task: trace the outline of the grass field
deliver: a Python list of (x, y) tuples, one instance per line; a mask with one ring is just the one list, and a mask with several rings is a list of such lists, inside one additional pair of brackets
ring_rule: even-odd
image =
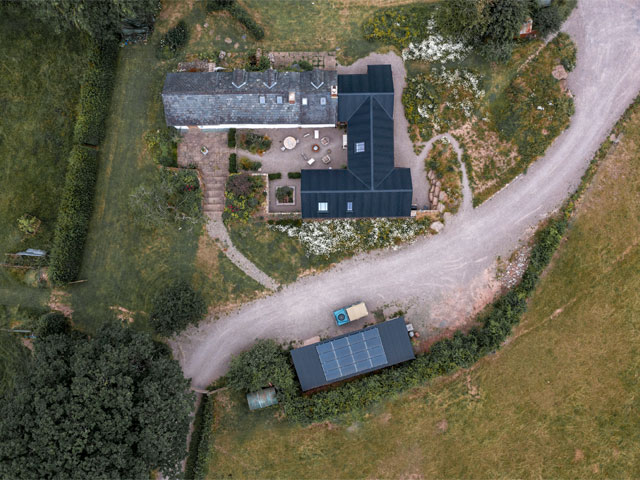
[(638, 381), (640, 374), (640, 216), (640, 107), (628, 122), (624, 139), (603, 162), (574, 219), (567, 238), (534, 295), (527, 314), (507, 346), (471, 369), (393, 399), (363, 417), (303, 427), (288, 424), (272, 409), (257, 413), (249, 413), (242, 398), (223, 395), (218, 399), (209, 477), (321, 478), (588, 478), (599, 476), (614, 478), (636, 478), (640, 464), (640, 438), (637, 434), (640, 412)]
[(165, 74), (173, 65), (157, 61), (152, 39), (147, 45), (140, 44), (122, 49), (110, 113), (107, 125), (107, 135), (101, 150), (94, 214), (91, 224), (80, 278), (88, 281), (70, 287), (75, 320), (90, 329), (100, 324), (113, 308), (122, 307), (132, 312), (133, 317), (142, 327), (152, 298), (159, 287), (177, 278), (192, 279), (203, 292), (210, 305), (218, 306), (224, 303), (246, 299), (261, 286), (242, 273), (225, 257), (221, 255), (217, 246), (199, 235), (201, 231), (189, 231), (170, 226), (156, 230), (143, 230), (136, 224), (129, 207), (129, 196), (137, 186), (151, 179), (156, 168), (148, 156), (143, 154), (144, 146), (143, 135), (148, 129), (163, 126), (164, 120), (160, 96)]
[[(57, 34), (24, 11), (4, 5), (0, 11), (0, 105), (2, 112), (0, 127), (0, 256), (25, 247), (50, 249), (55, 222), (66, 170), (67, 154), (70, 149), (80, 83), (84, 69), (85, 42), (81, 34)], [(24, 238), (18, 229), (17, 219), (24, 214), (34, 215), (43, 222), (35, 236)], [(7, 274), (5, 269), (0, 269), (0, 285), (16, 285), (14, 279)]]

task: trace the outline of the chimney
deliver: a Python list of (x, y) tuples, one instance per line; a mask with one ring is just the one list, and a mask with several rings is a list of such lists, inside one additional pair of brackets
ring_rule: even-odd
[(331, 88), (331, 98), (337, 98), (338, 96), (338, 89), (337, 85), (332, 85)]

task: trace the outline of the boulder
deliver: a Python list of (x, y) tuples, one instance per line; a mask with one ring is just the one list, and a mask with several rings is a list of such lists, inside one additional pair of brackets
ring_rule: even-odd
[(439, 204), (438, 204), (437, 208), (440, 213), (444, 213), (445, 209), (445, 205), (441, 203)]
[(439, 233), (444, 227), (444, 224), (438, 220), (430, 225), (430, 227), (435, 233)]
[(227, 37), (224, 40), (225, 43), (229, 44), (233, 43), (233, 40), (231, 38)]
[(557, 65), (552, 71), (552, 76), (558, 80), (565, 80), (568, 76), (568, 74), (563, 65)]
[(439, 194), (438, 199), (439, 197), (439, 201), (443, 202), (447, 200), (448, 198), (448, 197), (445, 191), (441, 191)]

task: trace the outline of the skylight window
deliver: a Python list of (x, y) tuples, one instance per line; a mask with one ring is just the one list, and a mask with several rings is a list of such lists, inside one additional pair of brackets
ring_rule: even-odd
[(308, 99), (305, 97), (303, 97), (302, 100), (302, 105), (305, 105), (305, 107), (308, 103)]
[(320, 100), (320, 104), (322, 105), (326, 105), (326, 97), (321, 97)]
[(365, 142), (357, 142), (355, 145), (355, 153), (361, 153), (365, 152)]
[(260, 96), (260, 99), (259, 97), (260, 104), (265, 104), (266, 102), (266, 97), (264, 96)]
[(329, 212), (328, 211), (328, 202), (319, 202), (318, 205), (318, 212), (323, 213)]
[(347, 212), (353, 212), (353, 203), (351, 202), (347, 202)]
[(281, 96), (277, 96), (276, 99), (276, 103), (278, 104), (282, 104), (283, 102), (283, 97)]

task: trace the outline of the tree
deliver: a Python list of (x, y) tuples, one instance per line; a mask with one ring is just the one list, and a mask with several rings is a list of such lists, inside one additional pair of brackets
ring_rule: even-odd
[(533, 24), (533, 28), (539, 32), (542, 37), (546, 36), (559, 30), (563, 20), (560, 12), (556, 4), (551, 4), (550, 6), (541, 8), (535, 10), (532, 16)]
[(153, 342), (149, 335), (135, 332), (130, 328), (107, 324), (89, 339), (79, 333), (49, 335), (34, 341), (34, 354), (30, 361), (29, 374), (16, 381), (14, 388), (0, 398), (0, 478), (148, 478), (150, 470), (157, 469), (167, 476), (177, 476), (186, 451), (186, 438), (189, 426), (189, 415), (193, 407), (193, 396), (177, 362), (168, 356), (164, 347)]
[(486, 11), (487, 17), (487, 23), (484, 34), (484, 38), (490, 42), (503, 43), (510, 43), (517, 36), (519, 31), (529, 14), (529, 6), (527, 0), (493, 0), (487, 7)]
[(169, 336), (182, 331), (190, 324), (197, 324), (203, 317), (206, 313), (207, 309), (206, 304), (200, 293), (195, 291), (187, 282), (179, 280), (159, 291), (156, 295), (153, 301), (153, 307), (150, 318), (150, 322), (152, 326), (157, 333), (165, 336)]
[(37, 16), (52, 26), (58, 31), (62, 31), (76, 28), (98, 39), (114, 38), (124, 29), (130, 28), (131, 25), (148, 28), (152, 25), (160, 3), (156, 0), (29, 0), (30, 7), (35, 11)]
[(51, 312), (41, 317), (38, 327), (36, 330), (36, 335), (41, 338), (48, 337), (46, 336), (60, 334), (65, 335), (69, 334), (71, 330), (71, 325), (68, 318), (59, 312)]
[(480, 34), (486, 23), (485, 7), (486, 1), (472, 0), (448, 0), (440, 5), (436, 12), (435, 18), (438, 30), (442, 35), (464, 41), (469, 42), (476, 36)]
[(251, 349), (240, 354), (232, 359), (227, 377), (229, 386), (244, 393), (253, 392), (272, 385), (278, 390), (279, 395), (291, 396), (296, 393), (295, 381), (292, 368), (289, 362), (287, 353), (273, 340), (259, 340)]

